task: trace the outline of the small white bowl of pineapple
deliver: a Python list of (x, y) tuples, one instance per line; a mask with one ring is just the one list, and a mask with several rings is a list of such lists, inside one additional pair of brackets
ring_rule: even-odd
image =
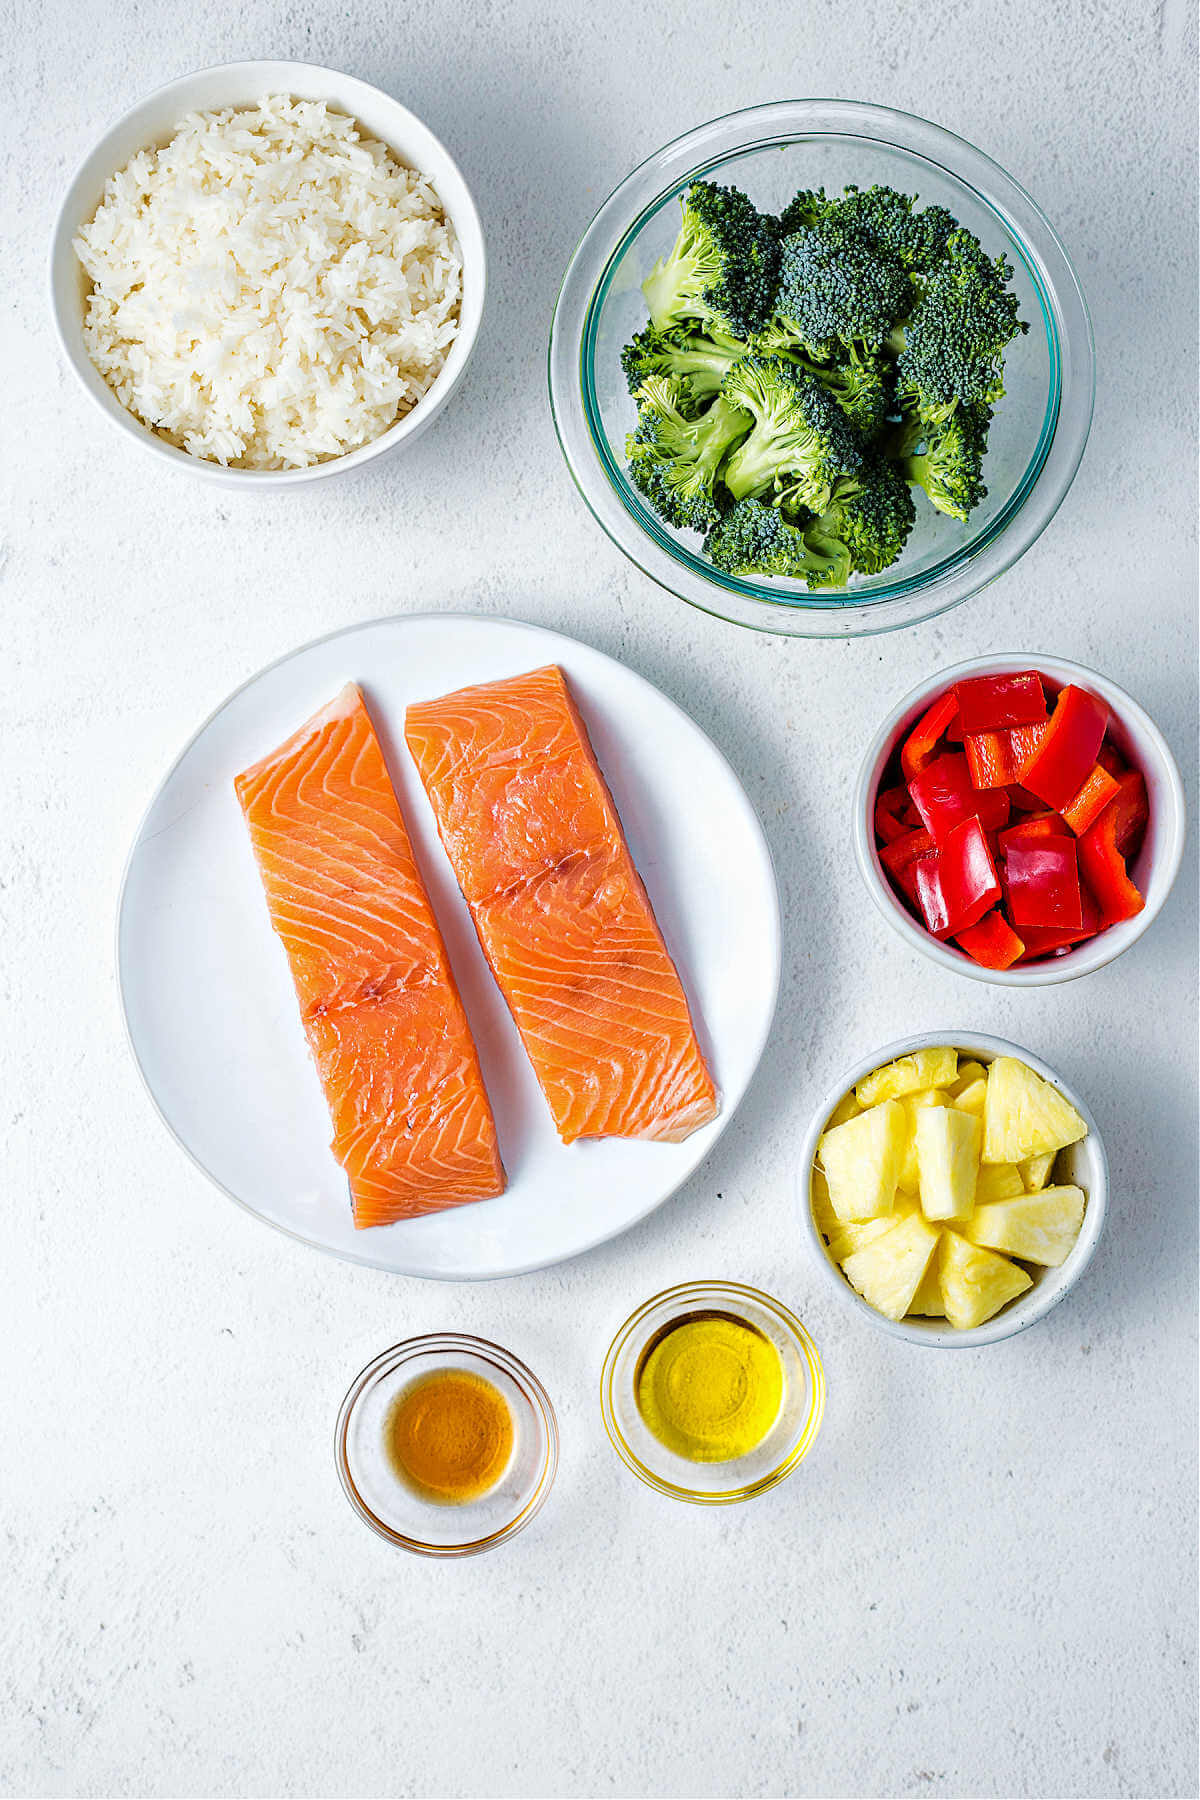
[(1006, 1339), (1044, 1317), (1079, 1279), (1095, 1251), (1105, 1220), (1108, 1180), (1105, 1150), (1091, 1112), (1048, 1066), (1017, 1044), (962, 1031), (922, 1035), (890, 1044), (854, 1066), (825, 1098), (804, 1143), (798, 1186), (802, 1227), (832, 1286), (846, 1302), (896, 1338), (939, 1348), (976, 1347)]

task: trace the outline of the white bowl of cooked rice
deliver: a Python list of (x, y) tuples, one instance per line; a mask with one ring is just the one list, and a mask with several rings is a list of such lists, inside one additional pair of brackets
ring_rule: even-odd
[(481, 323), (487, 263), (478, 212), (457, 165), (430, 129), (390, 96), (351, 76), (307, 64), (261, 61), (215, 67), (176, 80), (146, 98), (108, 131), (86, 158), (69, 187), (54, 232), (50, 272), (52, 309), (64, 353), (90, 396), (131, 440), (209, 480), (243, 487), (278, 488), (348, 471), (413, 440), (434, 421), (464, 372)]

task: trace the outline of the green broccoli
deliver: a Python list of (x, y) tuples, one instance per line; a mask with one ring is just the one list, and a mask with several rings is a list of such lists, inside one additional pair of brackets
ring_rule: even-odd
[(771, 307), (778, 275), (779, 247), (776, 221), (761, 216), (740, 190), (697, 181), (680, 197), (684, 223), (671, 253), (656, 264), (642, 284), (653, 327), (660, 332), (689, 319), (713, 323), (734, 337), (747, 338), (759, 327)]
[(780, 215), (778, 223), (780, 237), (785, 237), (799, 231), (809, 229), (821, 223), (830, 205), (823, 188), (814, 190), (800, 190)]
[(912, 287), (901, 266), (881, 258), (866, 238), (847, 233), (827, 233), (823, 225), (793, 233), (782, 240), (779, 284), (769, 330), (773, 343), (789, 339), (815, 361), (828, 363), (847, 347), (876, 352), (894, 325), (908, 311), (912, 300)]
[(666, 333), (656, 332), (652, 326), (648, 326), (622, 349), (621, 362), (632, 394), (636, 396), (638, 389), (649, 376), (661, 376), (678, 383), (681, 389), (680, 408), (691, 416), (699, 412), (717, 392), (725, 375), (734, 362), (746, 353), (747, 345), (714, 327), (704, 334), (678, 327)]
[(917, 199), (882, 185), (863, 189), (849, 185), (841, 198), (828, 204), (824, 217), (826, 232), (866, 239), (878, 255), (914, 274), (928, 271), (938, 261), (957, 223), (946, 209), (936, 204), (916, 211)]
[(825, 546), (833, 542), (844, 548), (852, 569), (867, 576), (879, 574), (899, 558), (915, 521), (915, 507), (905, 476), (884, 456), (872, 455), (859, 473), (838, 481), (828, 506), (806, 529), (807, 541)]
[(748, 410), (755, 426), (729, 457), (723, 472), (724, 483), (735, 500), (766, 495), (819, 513), (827, 504), (839, 477), (857, 472), (864, 458), (859, 438), (838, 406), (817, 382), (782, 358), (751, 355), (734, 364), (725, 379), (721, 393), (730, 404)]
[(1018, 298), (1007, 286), (1013, 271), (1003, 257), (991, 258), (971, 233), (960, 229), (951, 234), (942, 257), (930, 272), (922, 295), (903, 326), (903, 342), (898, 355), (898, 400), (905, 411), (913, 410), (924, 424), (946, 420), (957, 406), (991, 406), (1003, 395), (1002, 362), (1006, 344), (1029, 327), (1017, 318)]
[(681, 529), (708, 530), (719, 516), (718, 479), (724, 457), (751, 429), (751, 416), (719, 395), (699, 418), (687, 418), (678, 406), (678, 389), (663, 377), (649, 377), (638, 390), (639, 420), (637, 430), (628, 437), (626, 446), (632, 480), (648, 501), (667, 522)]
[(713, 527), (705, 541), (704, 550), (718, 569), (736, 576), (758, 574), (804, 580), (810, 588), (844, 587), (851, 571), (849, 558), (841, 544), (811, 543), (804, 530), (787, 522), (777, 508), (754, 499), (743, 499)]
[(937, 510), (964, 522), (988, 493), (981, 474), (992, 411), (985, 405), (957, 407), (947, 420), (927, 425), (918, 418), (908, 418), (889, 439), (888, 450), (895, 460), (893, 464), (906, 481), (921, 487)]

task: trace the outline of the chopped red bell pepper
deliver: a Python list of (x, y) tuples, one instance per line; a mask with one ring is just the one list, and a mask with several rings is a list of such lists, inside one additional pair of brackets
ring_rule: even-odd
[(1108, 721), (1108, 709), (1098, 698), (1081, 688), (1072, 685), (1064, 688), (1059, 695), (1053, 714), (1037, 748), (1022, 770), (1020, 778), (1023, 785), (1059, 811), (1069, 804), (1096, 762)]
[(1010, 842), (1041, 840), (1068, 835), (1065, 823), (1058, 814), (1047, 810), (1037, 814), (1022, 817), (1017, 824), (1011, 826), (1000, 834), (999, 850), (1005, 856)]
[(1140, 773), (1132, 771), (1120, 779), (1118, 794), (1090, 828), (1078, 840), (1079, 864), (1085, 880), (1098, 902), (1102, 927), (1106, 927), (1137, 915), (1144, 908), (1144, 898), (1128, 874), (1125, 857), (1120, 848), (1122, 838), (1129, 842), (1131, 833), (1138, 828), (1136, 786), (1140, 784), (1142, 800), (1144, 804), (1144, 782)]
[(964, 749), (973, 785), (979, 789), (995, 789), (1009, 787), (1016, 779), (1019, 767), (1008, 730), (965, 735)]
[(1098, 763), (1117, 778), (1125, 773), (1129, 765), (1118, 749), (1106, 738), (1097, 756)]
[(1100, 909), (1085, 885), (1081, 884), (1082, 922), (1078, 927), (1023, 927), (1021, 934), (1026, 947), (1021, 962), (1027, 962), (1077, 944), (1093, 937), (1101, 928)]
[(917, 829), (879, 849), (880, 860), (894, 882), (915, 904), (917, 896), (915, 877), (915, 865), (922, 857), (934, 854), (934, 845), (930, 834), (923, 829)]
[(909, 796), (906, 787), (898, 786), (878, 792), (875, 805), (874, 824), (877, 837), (889, 844), (906, 835), (913, 827), (903, 821), (902, 813), (909, 808)]
[(1049, 721), (1015, 727), (1008, 733), (1013, 757), (1016, 764), (1019, 780), (1039, 749), (1049, 729)]
[(1009, 786), (1008, 791), (1011, 806), (1015, 812), (1026, 813), (1034, 813), (1044, 810), (1044, 804), (1038, 797), (1031, 794), (1017, 782)]
[(1098, 761), (1068, 806), (1063, 809), (1063, 818), (1076, 836), (1080, 836), (1096, 819), (1118, 792), (1118, 780)]
[(978, 817), (968, 817), (956, 826), (933, 854), (919, 857), (913, 865), (917, 900), (928, 929), (936, 937), (952, 936), (978, 921), (1001, 896), (1001, 887), (992, 853)]
[(936, 842), (941, 843), (964, 818), (978, 817), (986, 830), (998, 830), (1009, 818), (1009, 802), (1003, 790), (980, 790), (972, 782), (966, 756), (961, 752), (948, 752), (926, 763), (909, 782), (909, 790), (914, 806)]
[(1115, 846), (1125, 857), (1134, 854), (1141, 841), (1148, 818), (1148, 800), (1144, 778), (1140, 772), (1130, 770), (1118, 778), (1118, 791), (1111, 804), (1114, 809), (1113, 824)]
[(1083, 913), (1076, 840), (1068, 835), (1053, 837), (1015, 837), (1006, 845), (1004, 883), (1008, 913), (1015, 927), (1064, 927), (1072, 929), (1082, 926)]
[(986, 913), (981, 920), (956, 934), (954, 941), (981, 966), (998, 970), (1007, 969), (1025, 953), (1025, 944), (1005, 919), (999, 908)]
[(907, 738), (901, 750), (901, 765), (904, 776), (910, 780), (935, 754), (937, 746), (957, 717), (958, 703), (952, 688), (934, 701)]
[(1035, 671), (1006, 675), (985, 675), (961, 681), (955, 687), (964, 735), (996, 732), (1007, 728), (1035, 723), (1047, 719), (1047, 707), (1041, 678)]

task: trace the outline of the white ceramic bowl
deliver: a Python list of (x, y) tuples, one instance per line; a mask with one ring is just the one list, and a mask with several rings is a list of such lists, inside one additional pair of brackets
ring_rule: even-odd
[[(337, 71), (301, 62), (253, 61), (212, 67), (173, 81), (144, 99), (107, 131), (83, 161), (67, 191), (54, 228), (50, 270), (51, 308), (64, 353), (87, 393), (128, 437), (157, 456), (217, 484), (263, 490), (290, 487), (353, 470), (417, 438), (441, 411), (464, 372), (480, 327), (486, 288), (486, 259), (480, 219), (465, 180), (446, 148), (418, 118), (381, 90)], [(430, 177), (458, 238), (464, 273), (459, 330), (441, 372), (413, 410), (378, 438), (345, 455), (298, 470), (272, 471), (229, 469), (191, 455), (156, 435), (122, 405), (88, 356), (81, 333), (89, 281), (71, 246), (79, 228), (94, 215), (109, 176), (123, 167), (139, 149), (166, 143), (190, 111), (254, 105), (270, 93), (323, 102), (352, 117), (373, 137), (393, 148), (400, 160)]]
[[(853, 800), (854, 846), (859, 867), (873, 901), (899, 936), (933, 962), (980, 981), (1017, 988), (1057, 984), (1085, 975), (1112, 962), (1144, 934), (1164, 905), (1181, 864), (1185, 837), (1186, 807), (1182, 781), (1172, 753), (1157, 726), (1131, 696), (1107, 678), (1083, 666), (1050, 655), (1029, 653), (980, 657), (944, 670), (910, 693), (887, 717), (866, 749)], [(882, 776), (898, 745), (936, 698), (956, 681), (972, 676), (1009, 673), (1034, 668), (1063, 685), (1074, 684), (1096, 693), (1111, 709), (1110, 733), (1118, 749), (1146, 778), (1150, 823), (1129, 872), (1147, 902), (1138, 916), (1115, 925), (1062, 954), (1033, 964), (1002, 970), (986, 969), (953, 945), (936, 939), (909, 913), (893, 889), (879, 858), (874, 833), (874, 803)]]
[[(1046, 1315), (1079, 1280), (1095, 1252), (1105, 1221), (1108, 1191), (1108, 1166), (1102, 1139), (1089, 1108), (1048, 1065), (1024, 1048), (1002, 1039), (970, 1032), (952, 1030), (915, 1036), (886, 1045), (852, 1066), (823, 1098), (804, 1141), (797, 1182), (797, 1199), (801, 1228), (822, 1271), (843, 1302), (893, 1337), (924, 1346), (940, 1348), (972, 1348), (994, 1343), (1019, 1333)], [(831, 1111), (846, 1092), (874, 1069), (910, 1052), (948, 1044), (985, 1065), (1002, 1055), (1016, 1057), (1062, 1092), (1088, 1126), (1088, 1137), (1060, 1153), (1054, 1176), (1079, 1186), (1087, 1197), (1080, 1237), (1060, 1268), (1037, 1269), (1026, 1264), (1034, 1284), (992, 1318), (976, 1328), (957, 1331), (938, 1319), (905, 1319), (895, 1323), (879, 1313), (856, 1293), (831, 1257), (811, 1211), (811, 1178), (818, 1144)]]

